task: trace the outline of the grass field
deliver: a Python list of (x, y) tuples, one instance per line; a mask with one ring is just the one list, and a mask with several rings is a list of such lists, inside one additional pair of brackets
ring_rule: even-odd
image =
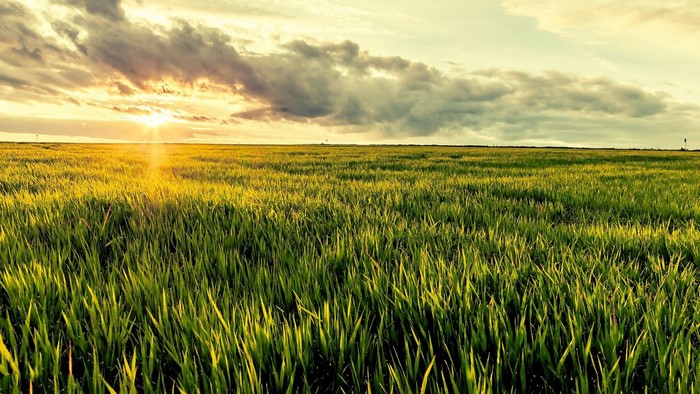
[(9, 392), (270, 392), (590, 392), (698, 392), (700, 384), (700, 155), (690, 152), (670, 152), (414, 147), (293, 147), (146, 145), (34, 145), (0, 144), (0, 392)]

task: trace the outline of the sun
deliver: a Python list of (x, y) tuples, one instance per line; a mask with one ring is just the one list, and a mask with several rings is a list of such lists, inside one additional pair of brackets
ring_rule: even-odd
[(138, 120), (149, 128), (158, 128), (164, 124), (172, 121), (172, 117), (166, 114), (160, 113), (154, 113), (140, 117)]
[(159, 111), (151, 111), (143, 115), (127, 116), (121, 118), (134, 122), (143, 124), (146, 128), (146, 130), (157, 130), (162, 126), (168, 123), (177, 123), (177, 119), (171, 114), (167, 112)]

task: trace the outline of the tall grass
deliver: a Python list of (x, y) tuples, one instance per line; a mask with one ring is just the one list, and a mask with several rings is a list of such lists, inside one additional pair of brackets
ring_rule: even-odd
[(700, 388), (700, 209), (700, 157), (688, 152), (662, 152), (390, 147), (265, 147), (94, 145), (24, 145), (0, 144), (0, 391), (5, 392), (374, 392), (694, 392)]

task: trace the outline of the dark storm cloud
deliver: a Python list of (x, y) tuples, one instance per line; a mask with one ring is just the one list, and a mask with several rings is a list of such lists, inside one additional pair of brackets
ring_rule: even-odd
[(11, 64), (21, 65), (43, 61), (42, 53), (42, 49), (48, 49), (50, 46), (36, 30), (31, 26), (38, 22), (37, 18), (27, 7), (20, 3), (14, 2), (4, 2), (0, 1), (0, 49), (0, 59)]
[(130, 96), (136, 93), (136, 91), (130, 87), (125, 84), (120, 82), (115, 82), (115, 86), (120, 95), (126, 96)]
[(125, 15), (121, 5), (121, 0), (52, 0), (55, 3), (67, 5), (79, 8), (85, 11), (89, 14), (99, 16), (114, 21), (120, 21), (125, 19)]
[(28, 82), (11, 76), (5, 75), (0, 74), (0, 84), (7, 85), (18, 88), (23, 87), (29, 85)]
[(283, 46), (284, 52), (265, 55), (240, 54), (231, 44), (231, 38), (220, 31), (179, 21), (169, 30), (155, 32), (149, 27), (124, 23), (111, 25), (91, 34), (82, 44), (93, 59), (116, 70), (135, 86), (144, 89), (150, 82), (171, 78), (189, 85), (202, 78), (229, 86), (230, 91), (260, 102), (263, 107), (234, 114), (234, 118), (268, 120), (313, 121), (322, 125), (379, 128), (389, 134), (409, 133), (415, 135), (427, 135), (444, 128), (485, 128), (497, 123), (516, 123), (521, 112), (559, 112), (564, 114), (597, 113), (628, 117), (643, 117), (663, 112), (667, 106), (665, 96), (647, 92), (635, 86), (619, 84), (611, 80), (586, 78), (556, 73), (535, 75), (518, 72), (485, 71), (458, 78), (445, 76), (438, 70), (425, 64), (397, 57), (372, 56), (352, 42), (314, 44), (303, 41), (294, 41)]
[(190, 85), (199, 79), (210, 78), (229, 85), (234, 90), (237, 83), (243, 83), (249, 88), (254, 88), (256, 84), (253, 70), (230, 43), (230, 38), (219, 30), (193, 25), (183, 21), (177, 21), (172, 29), (156, 32), (150, 27), (126, 22), (100, 25), (98, 21), (88, 21), (89, 36), (79, 43), (89, 58), (99, 66), (107, 66), (118, 72), (135, 86), (143, 89), (148, 83), (170, 78)]
[[(16, 55), (0, 55), (0, 59), (9, 64), (17, 64), (19, 58), (52, 64), (53, 75), (36, 68), (31, 79), (29, 75), (0, 79), (0, 83), (22, 90), (21, 81), (29, 80), (54, 89), (74, 89), (87, 86), (102, 86), (122, 96), (130, 96), (142, 91), (161, 94), (175, 94), (180, 92), (167, 86), (165, 81), (175, 81), (184, 88), (198, 86), (204, 81), (225, 87), (229, 94), (245, 97), (255, 108), (233, 114), (229, 121), (251, 120), (312, 122), (352, 130), (378, 130), (388, 135), (429, 135), (444, 129), (459, 130), (463, 128), (478, 130), (522, 124), (524, 129), (535, 129), (541, 124), (551, 124), (553, 119), (573, 119), (598, 115), (626, 119), (650, 117), (668, 112), (671, 104), (667, 96), (608, 79), (584, 77), (553, 72), (538, 74), (499, 70), (483, 70), (466, 73), (459, 77), (449, 76), (426, 64), (394, 56), (373, 56), (354, 42), (318, 43), (297, 40), (281, 45), (279, 53), (257, 54), (241, 52), (234, 47), (234, 39), (220, 30), (179, 20), (166, 28), (129, 21), (118, 0), (60, 0), (61, 4), (74, 8), (77, 13), (71, 20), (48, 20), (55, 33), (71, 43), (72, 47), (58, 47), (23, 23), (37, 17), (19, 3), (0, 2), (0, 10), (5, 11), (0, 22), (0, 42), (11, 45)], [(205, 122), (218, 119), (203, 114), (185, 115), (189, 121)]]
[(19, 2), (0, 0), (0, 61), (20, 67), (32, 67), (48, 61), (63, 58), (70, 53), (63, 49), (53, 40), (45, 36), (38, 27), (41, 22), (40, 18), (30, 9)]
[(520, 87), (513, 103), (534, 109), (568, 110), (614, 114), (621, 114), (632, 117), (640, 117), (647, 116), (664, 111), (666, 104), (664, 100), (666, 96), (662, 94), (652, 94), (634, 86), (621, 84), (606, 78), (577, 77), (556, 72), (548, 72), (543, 75), (535, 75), (514, 71), (505, 72), (497, 70), (493, 71), (481, 71), (481, 75), (510, 81)]
[(371, 68), (375, 68), (393, 71), (400, 71), (405, 70), (411, 66), (411, 62), (400, 57), (383, 57), (371, 56), (365, 51), (361, 51), (359, 45), (353, 42), (347, 40), (340, 43), (328, 43), (317, 45), (311, 45), (302, 40), (296, 40), (282, 46), (307, 59), (322, 60), (332, 64), (337, 64), (355, 69), (357, 71), (363, 72), (367, 71)]
[(181, 114), (183, 115), (177, 115), (173, 116), (177, 119), (182, 120), (189, 122), (195, 123), (199, 122), (206, 123), (216, 122), (218, 120), (215, 118), (203, 115), (202, 115)]
[(125, 106), (121, 105), (123, 106), (113, 106), (111, 109), (116, 112), (135, 115), (149, 115), (153, 112), (149, 109), (138, 106)]

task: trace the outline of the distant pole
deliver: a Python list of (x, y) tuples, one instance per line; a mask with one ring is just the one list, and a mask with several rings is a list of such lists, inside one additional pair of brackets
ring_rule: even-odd
[(687, 150), (687, 138), (684, 138), (684, 149)]
[(36, 142), (39, 143), (39, 134), (36, 134)]

